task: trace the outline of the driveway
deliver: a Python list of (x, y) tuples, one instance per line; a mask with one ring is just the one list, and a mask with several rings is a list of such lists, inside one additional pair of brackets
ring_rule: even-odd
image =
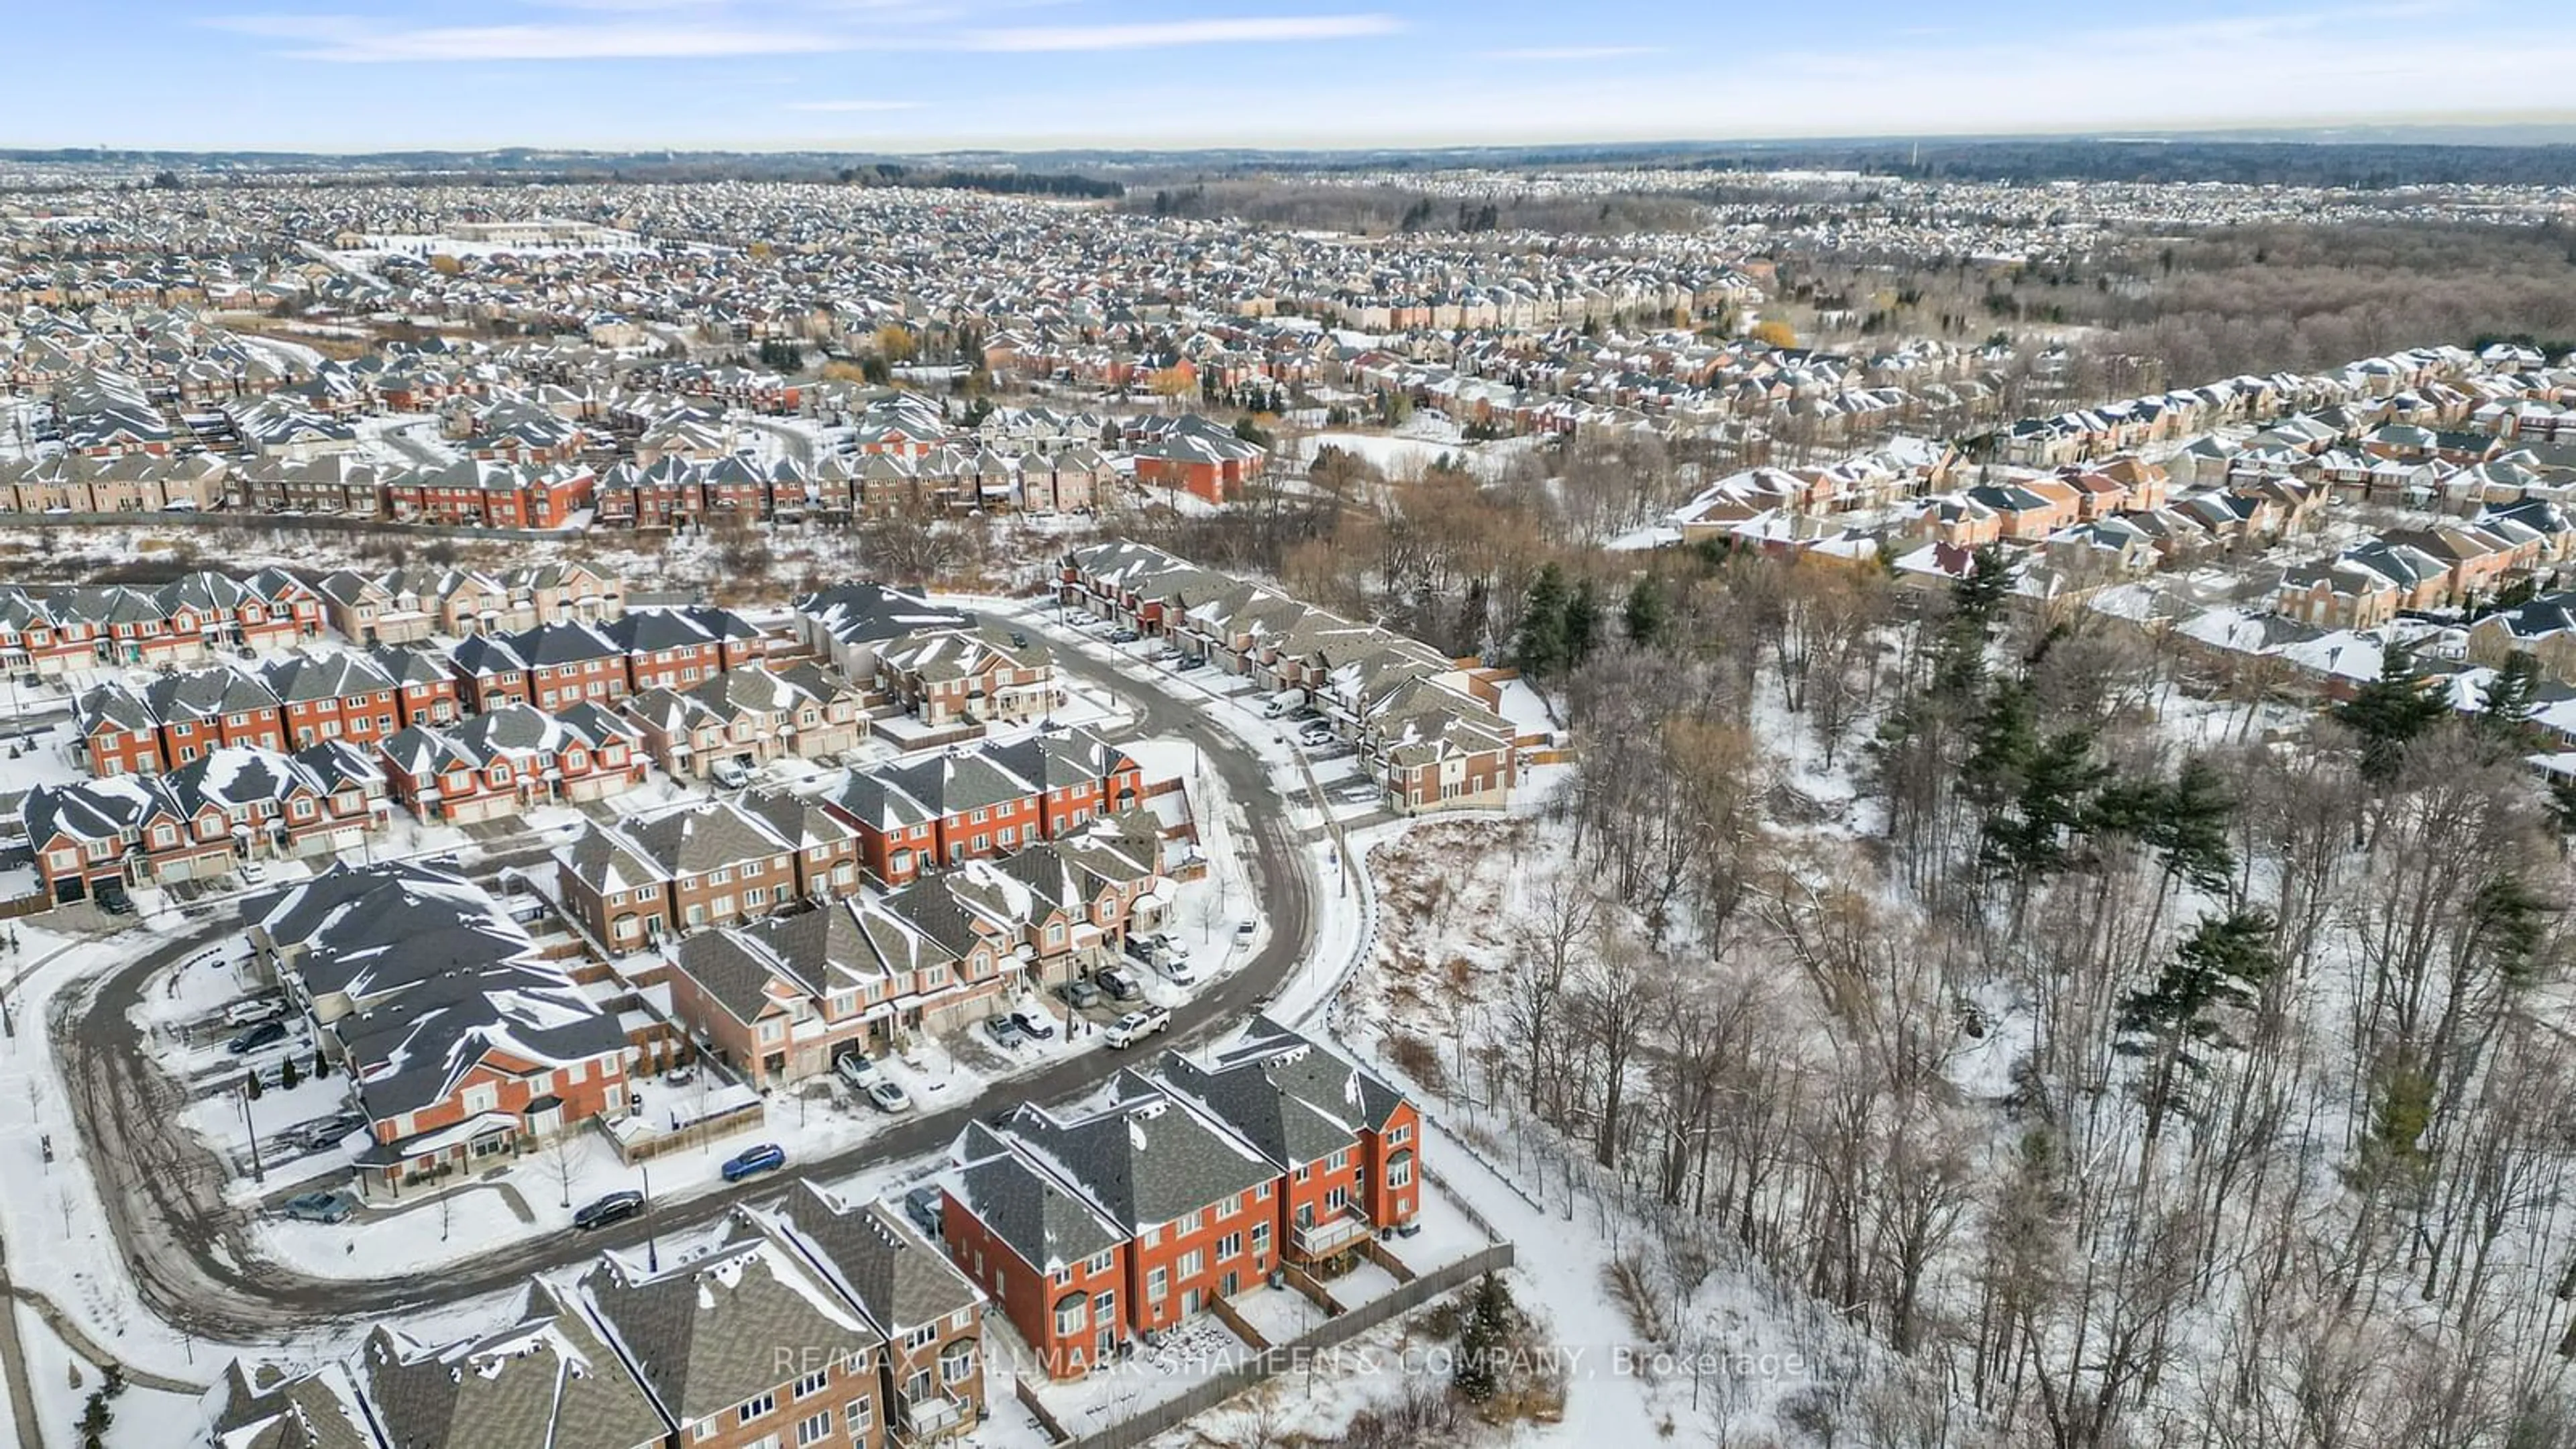
[[(264, 1257), (240, 1212), (222, 1199), (225, 1170), (202, 1140), (175, 1123), (184, 1089), (153, 1062), (126, 1017), (155, 974), (238, 929), (220, 916), (201, 930), (58, 995), (48, 1027), (65, 1078), (79, 1085), (74, 1106), (108, 1219), (146, 1307), (179, 1328), (220, 1342), (272, 1338), (297, 1325), (406, 1312), (514, 1287), (534, 1273), (590, 1260), (604, 1249), (624, 1247), (707, 1223), (742, 1198), (774, 1195), (780, 1184), (756, 1180), (703, 1194), (596, 1234), (523, 1240), (433, 1272), (353, 1280), (311, 1279)], [(1257, 755), (1201, 717), (1205, 699), (1185, 700), (1060, 645), (1057, 665), (1071, 676), (1111, 689), (1136, 705), (1136, 721), (1121, 733), (1194, 738), (1250, 823), (1248, 871), (1270, 919), (1270, 938), (1243, 968), (1207, 987), (1176, 1013), (1165, 1044), (1182, 1048), (1238, 1024), (1275, 994), (1315, 940), (1317, 891), (1309, 865)], [(943, 1150), (992, 1099), (910, 1118), (839, 1154), (798, 1162), (801, 1175), (834, 1177)], [(1064, 1102), (1086, 1095), (1129, 1063), (1112, 1054), (1086, 1054), (1011, 1079), (998, 1090), (1012, 1101)], [(489, 859), (477, 874), (546, 858), (545, 844)]]

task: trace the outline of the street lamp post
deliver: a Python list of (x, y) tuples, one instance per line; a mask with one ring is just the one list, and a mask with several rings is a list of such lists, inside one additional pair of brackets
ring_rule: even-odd
[(658, 1273), (658, 1252), (657, 1237), (650, 1226), (651, 1199), (649, 1166), (648, 1162), (640, 1165), (643, 1177), (644, 1212), (648, 1219), (648, 1272)]

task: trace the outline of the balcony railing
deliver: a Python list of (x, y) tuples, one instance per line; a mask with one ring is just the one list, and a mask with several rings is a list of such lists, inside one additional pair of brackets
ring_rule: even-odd
[(1291, 1244), (1299, 1257), (1310, 1259), (1329, 1257), (1371, 1232), (1370, 1224), (1355, 1211), (1345, 1210), (1327, 1221), (1294, 1227)]
[(950, 1393), (939, 1392), (918, 1400), (909, 1400), (899, 1403), (896, 1419), (897, 1438), (903, 1443), (923, 1443), (943, 1438), (959, 1432), (973, 1423), (973, 1415), (966, 1401)]

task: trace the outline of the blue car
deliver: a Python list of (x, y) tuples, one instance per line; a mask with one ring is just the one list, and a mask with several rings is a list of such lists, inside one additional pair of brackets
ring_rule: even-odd
[(750, 1148), (725, 1162), (721, 1169), (722, 1178), (728, 1182), (735, 1182), (765, 1172), (779, 1169), (785, 1165), (787, 1158), (783, 1148), (775, 1144), (762, 1144)]

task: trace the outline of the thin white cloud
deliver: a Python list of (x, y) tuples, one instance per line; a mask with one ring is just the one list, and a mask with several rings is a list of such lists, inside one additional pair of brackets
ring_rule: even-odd
[(1483, 51), (1476, 53), (1479, 59), (1518, 62), (1581, 61), (1662, 54), (1664, 47), (1632, 45), (1598, 45), (1593, 46), (1532, 47)]
[(913, 100), (860, 99), (802, 101), (789, 103), (783, 108), (791, 111), (825, 113), (856, 113), (905, 111), (921, 108), (925, 103)]
[(848, 48), (847, 40), (827, 33), (724, 24), (520, 24), (385, 29), (354, 17), (250, 16), (210, 22), (224, 28), (294, 43), (285, 53), (292, 58), (345, 63), (670, 59), (826, 52)]
[(1106, 51), (1222, 44), (1331, 40), (1390, 34), (1402, 28), (1396, 18), (1381, 14), (1250, 17), (1164, 22), (1000, 29), (977, 32), (967, 38), (968, 48), (999, 52), (1067, 52)]

